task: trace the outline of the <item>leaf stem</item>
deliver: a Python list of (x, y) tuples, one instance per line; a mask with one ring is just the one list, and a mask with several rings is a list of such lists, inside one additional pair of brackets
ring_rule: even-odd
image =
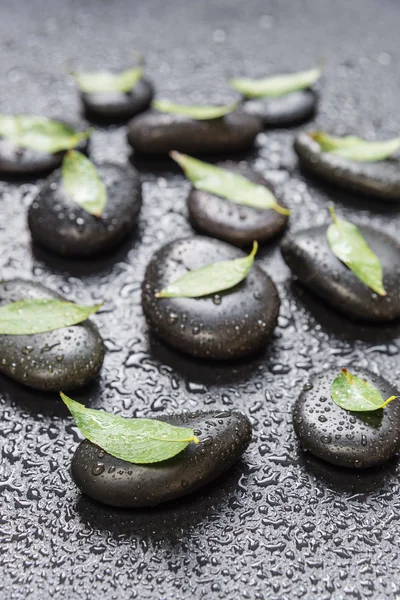
[(278, 213), (282, 215), (288, 216), (290, 215), (292, 211), (291, 210), (281, 206), (277, 203), (276, 202), (272, 208)]
[(396, 399), (400, 398), (400, 396), (392, 396), (388, 398), (379, 408), (383, 408), (385, 407), (391, 402)]
[(335, 212), (335, 208), (333, 204), (329, 206), (329, 211), (332, 219), (335, 224), (337, 224), (338, 220), (338, 219)]

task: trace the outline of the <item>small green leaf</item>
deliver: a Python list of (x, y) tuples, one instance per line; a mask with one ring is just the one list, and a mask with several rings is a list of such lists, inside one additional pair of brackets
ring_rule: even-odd
[(87, 212), (97, 217), (101, 216), (107, 201), (107, 192), (106, 187), (100, 178), (94, 164), (85, 156), (81, 153), (76, 151), (69, 151), (64, 158), (62, 168), (62, 179), (64, 187), (70, 198)]
[(331, 206), (330, 210), (333, 222), (328, 228), (327, 233), (328, 242), (333, 253), (367, 286), (381, 296), (385, 296), (386, 292), (383, 286), (383, 280), (382, 267), (379, 259), (369, 246), (359, 230), (355, 225), (342, 219), (338, 219), (335, 214), (334, 210)]
[(244, 177), (226, 169), (220, 168), (178, 152), (173, 151), (169, 154), (181, 167), (196, 189), (208, 192), (229, 200), (235, 203), (260, 209), (272, 209), (281, 214), (286, 215), (290, 215), (290, 210), (280, 206), (272, 192), (267, 187), (256, 184)]
[(90, 137), (93, 129), (90, 129), (85, 132), (77, 132), (71, 127), (64, 123), (41, 117), (26, 115), (8, 116), (10, 115), (0, 115), (0, 136), (8, 140), (18, 147), (31, 149), (45, 153), (56, 153), (63, 150), (74, 149), (81, 141)]
[(242, 258), (218, 262), (190, 271), (170, 284), (162, 290), (156, 293), (156, 297), (160, 298), (175, 297), (179, 297), (196, 298), (212, 294), (230, 289), (245, 279), (252, 267), (254, 262), (254, 258), (258, 249), (258, 243), (254, 241), (252, 252), (247, 256)]
[(61, 392), (61, 397), (73, 416), (77, 426), (86, 439), (97, 445), (109, 454), (125, 461), (136, 464), (156, 463), (172, 458), (184, 450), (190, 442), (199, 443), (198, 439), (194, 434), (193, 429), (174, 426), (158, 420), (139, 418), (125, 418), (99, 410), (90, 409), (79, 403), (69, 398)]
[(135, 86), (142, 77), (143, 73), (143, 69), (140, 67), (134, 67), (119, 73), (113, 73), (108, 71), (84, 72), (78, 72), (72, 73), (80, 90), (87, 93), (108, 92), (120, 92), (127, 93)]
[(8, 304), (0, 307), (0, 334), (15, 335), (25, 335), (41, 333), (75, 325), (85, 320), (91, 315), (98, 311), (102, 303), (91, 306), (84, 306), (62, 300), (54, 299), (27, 299)]
[(224, 106), (182, 105), (178, 105), (166, 100), (161, 100), (152, 102), (152, 107), (161, 112), (181, 115), (189, 117), (195, 120), (212, 120), (220, 118), (233, 111), (237, 108), (238, 104), (236, 103)]
[(392, 396), (385, 401), (378, 389), (366, 380), (360, 378), (343, 368), (336, 378), (333, 381), (331, 387), (331, 396), (333, 401), (340, 407), (348, 411), (363, 412), (375, 411), (385, 407), (391, 402), (399, 396)]
[(320, 146), (323, 151), (343, 158), (357, 162), (376, 162), (384, 160), (400, 149), (400, 137), (385, 141), (367, 141), (355, 136), (347, 136), (341, 137), (331, 136), (321, 131), (310, 133), (310, 135)]
[(291, 74), (283, 75), (275, 75), (260, 79), (240, 78), (229, 79), (229, 85), (244, 96), (248, 98), (273, 97), (277, 97), (288, 94), (295, 91), (311, 87), (320, 77), (323, 69), (319, 66), (309, 70)]

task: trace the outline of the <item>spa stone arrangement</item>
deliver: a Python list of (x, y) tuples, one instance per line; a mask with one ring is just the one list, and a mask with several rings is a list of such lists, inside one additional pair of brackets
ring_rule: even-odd
[[(400, 318), (400, 244), (386, 233), (357, 223), (357, 213), (349, 222), (331, 205), (327, 206), (325, 223), (298, 231), (290, 225), (296, 222), (296, 211), (268, 179), (231, 155), (249, 151), (264, 128), (288, 127), (306, 122), (317, 112), (322, 66), (291, 74), (270, 76), (260, 79), (233, 77), (227, 82), (239, 96), (236, 102), (226, 105), (187, 105), (155, 97), (154, 86), (140, 65), (118, 72), (98, 71), (73, 73), (85, 116), (99, 127), (103, 124), (126, 123), (126, 137), (135, 154), (151, 161), (163, 156), (182, 171), (191, 184), (186, 209), (194, 235), (162, 245), (150, 259), (142, 283), (142, 312), (151, 330), (165, 344), (202, 362), (250, 360), (268, 345), (279, 318), (280, 298), (276, 285), (256, 261), (260, 245), (280, 242), (281, 255), (297, 281), (331, 309), (360, 324), (390, 323)], [(102, 312), (103, 302), (88, 306), (76, 303), (34, 281), (15, 279), (0, 283), (0, 372), (21, 384), (40, 391), (59, 392), (83, 438), (72, 459), (71, 475), (83, 494), (110, 506), (133, 508), (153, 506), (191, 493), (216, 479), (242, 456), (252, 439), (251, 419), (233, 407), (135, 418), (89, 408), (69, 397), (70, 392), (99, 378), (106, 348), (90, 316)], [(65, 257), (90, 259), (109, 253), (131, 235), (140, 220), (142, 185), (139, 173), (132, 165), (91, 161), (91, 128), (81, 130), (68, 123), (37, 116), (0, 114), (0, 172), (3, 177), (48, 176), (26, 213), (32, 240), (51, 253)], [(336, 468), (365, 469), (385, 463), (400, 450), (400, 394), (390, 382), (373, 372), (350, 364), (338, 364), (336, 368), (315, 374), (310, 385), (305, 382), (293, 404), (293, 427), (303, 449)], [(370, 142), (355, 135), (337, 136), (328, 132), (304, 130), (293, 140), (298, 159), (307, 174), (363, 197), (372, 197), (386, 203), (400, 201), (400, 169), (392, 157), (400, 148), (400, 138)]]

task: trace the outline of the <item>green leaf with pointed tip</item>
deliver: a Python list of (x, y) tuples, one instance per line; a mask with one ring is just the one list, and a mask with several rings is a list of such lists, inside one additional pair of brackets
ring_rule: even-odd
[(64, 123), (42, 117), (23, 115), (12, 116), (8, 115), (0, 115), (0, 136), (8, 140), (18, 147), (30, 149), (45, 153), (56, 153), (61, 151), (75, 148), (81, 141), (87, 139), (92, 134), (92, 128), (84, 132), (78, 132), (68, 125)]
[(258, 249), (258, 243), (254, 242), (252, 252), (247, 256), (242, 258), (218, 262), (190, 271), (170, 284), (155, 295), (159, 298), (178, 297), (196, 298), (212, 294), (230, 289), (245, 279), (252, 267), (254, 262), (254, 258)]
[(366, 380), (360, 378), (343, 368), (331, 384), (331, 396), (333, 401), (340, 407), (348, 411), (363, 412), (375, 411), (383, 408), (398, 397), (393, 395), (385, 401), (378, 389)]
[(265, 186), (259, 185), (240, 175), (226, 169), (221, 168), (180, 153), (174, 151), (169, 154), (181, 167), (190, 181), (196, 189), (211, 193), (231, 201), (235, 203), (260, 209), (272, 209), (281, 214), (286, 215), (290, 215), (290, 210), (280, 206), (272, 192)]
[(337, 218), (332, 207), (330, 210), (333, 222), (328, 228), (327, 233), (328, 242), (332, 251), (362, 282), (379, 295), (385, 296), (386, 292), (383, 286), (383, 280), (382, 267), (379, 259), (369, 246), (359, 230), (355, 225), (342, 219)]
[(323, 151), (343, 158), (357, 162), (376, 162), (384, 160), (400, 149), (400, 137), (385, 141), (367, 141), (355, 136), (347, 136), (341, 137), (331, 136), (321, 131), (318, 131), (310, 134), (313, 139), (318, 143)]
[(107, 192), (106, 187), (99, 176), (96, 167), (86, 156), (79, 152), (70, 150), (64, 158), (62, 168), (62, 180), (65, 189), (70, 198), (87, 212), (97, 217), (101, 216), (107, 201)]
[(135, 86), (142, 77), (144, 70), (140, 67), (134, 67), (119, 73), (113, 73), (108, 71), (84, 72), (78, 72), (72, 73), (80, 90), (85, 93), (118, 92), (127, 93)]
[(84, 437), (101, 448), (110, 455), (134, 464), (144, 464), (161, 462), (175, 456), (184, 450), (190, 442), (200, 443), (194, 433), (193, 429), (174, 426), (162, 421), (142, 418), (125, 418), (99, 410), (90, 409), (60, 393), (62, 399), (70, 411), (79, 429)]
[(320, 78), (322, 71), (322, 67), (317, 67), (308, 70), (291, 74), (274, 75), (260, 79), (240, 78), (234, 78), (229, 80), (229, 85), (244, 96), (248, 98), (273, 97), (277, 97), (288, 94), (295, 91), (309, 88)]
[(0, 307), (0, 334), (15, 335), (25, 335), (41, 333), (71, 326), (80, 323), (99, 310), (103, 303), (91, 306), (83, 306), (71, 302), (55, 299), (26, 299), (7, 304)]
[(178, 105), (166, 100), (160, 100), (152, 102), (152, 107), (161, 112), (186, 116), (195, 120), (212, 120), (220, 118), (232, 112), (237, 108), (238, 104), (236, 103), (224, 106), (186, 105)]

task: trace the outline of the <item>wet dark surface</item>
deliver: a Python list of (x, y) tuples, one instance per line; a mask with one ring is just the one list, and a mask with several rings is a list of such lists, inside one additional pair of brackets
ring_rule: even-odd
[[(107, 298), (103, 313), (93, 317), (109, 347), (99, 382), (75, 396), (93, 406), (140, 417), (186, 409), (238, 408), (250, 416), (255, 430), (254, 440), (236, 467), (200, 493), (153, 510), (131, 511), (106, 508), (80, 495), (67, 470), (80, 437), (56, 395), (44, 395), (0, 378), (1, 431), (0, 596), (7, 599), (32, 600), (105, 598), (109, 600), (246, 599), (290, 600), (395, 599), (400, 595), (399, 556), (400, 470), (396, 460), (383, 471), (341, 477), (338, 467), (330, 471), (300, 453), (291, 422), (291, 408), (309, 374), (334, 366), (356, 365), (378, 372), (394, 383), (400, 378), (398, 325), (361, 327), (332, 312), (292, 282), (275, 244), (262, 249), (258, 259), (277, 284), (282, 300), (280, 323), (266, 352), (230, 366), (199, 362), (175, 352), (150, 336), (140, 308), (140, 286), (145, 267), (154, 251), (168, 241), (191, 234), (185, 203), (190, 184), (166, 161), (134, 161), (142, 173), (144, 202), (137, 233), (115, 254), (91, 261), (65, 261), (31, 247), (25, 212), (37, 190), (37, 184), (28, 180), (19, 185), (1, 181), (1, 277), (28, 276), (83, 304)], [(183, 0), (136, 2), (22, 0), (0, 5), (0, 75), (3, 112), (31, 112), (75, 119), (80, 101), (66, 73), (71, 67), (98, 68), (106, 59), (118, 68), (134, 48), (147, 55), (147, 72), (162, 97), (184, 102), (230, 102), (234, 97), (223, 77), (242, 72), (252, 76), (307, 68), (323, 55), (326, 65), (319, 112), (311, 126), (342, 134), (349, 130), (383, 139), (398, 135), (398, 91), (400, 86), (398, 28), (400, 9), (395, 1), (302, 0), (298, 3), (226, 0), (190, 3)], [(396, 237), (399, 227), (399, 209), (361, 198), (310, 179), (298, 170), (291, 139), (296, 130), (265, 132), (258, 137), (258, 150), (249, 153), (250, 164), (278, 186), (294, 213), (290, 226), (295, 230), (327, 221), (327, 203), (333, 199), (341, 216), (381, 228)], [(90, 143), (95, 159), (124, 162), (128, 147), (123, 126), (96, 130)]]

